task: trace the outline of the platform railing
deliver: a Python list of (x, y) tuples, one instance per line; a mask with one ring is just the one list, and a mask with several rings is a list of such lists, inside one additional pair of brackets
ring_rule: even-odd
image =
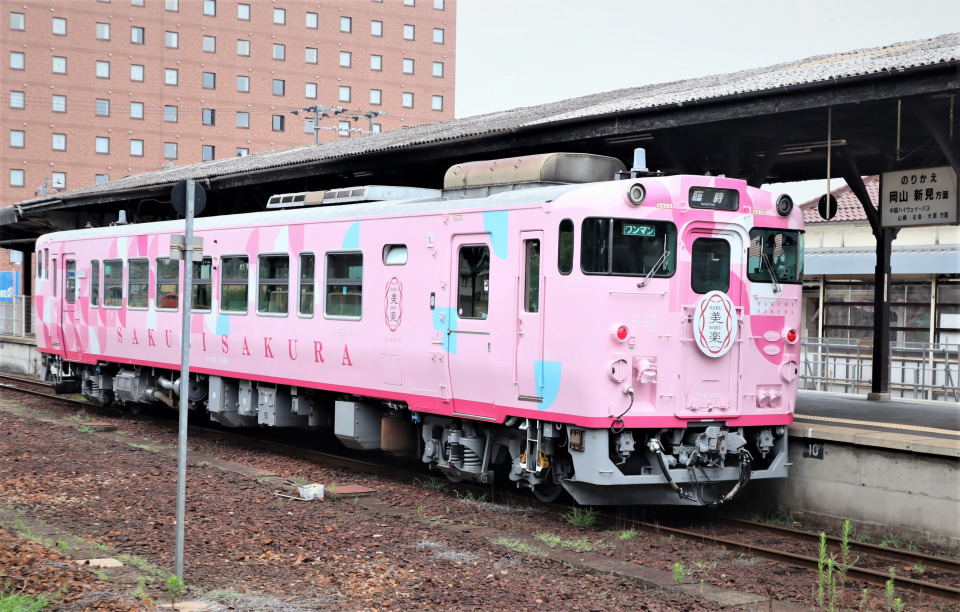
[[(958, 360), (959, 344), (935, 344), (912, 342), (890, 342), (890, 373), (889, 390), (891, 397), (943, 401), (960, 401), (960, 364)], [(850, 393), (865, 393), (871, 390), (873, 344), (871, 340), (857, 340), (818, 338), (802, 339), (800, 389)]]
[(25, 337), (34, 337), (34, 313), (32, 296), (13, 296), (11, 301), (0, 301), (0, 336)]

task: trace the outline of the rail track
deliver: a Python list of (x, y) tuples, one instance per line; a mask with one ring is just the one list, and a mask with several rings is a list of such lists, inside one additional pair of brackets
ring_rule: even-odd
[[(820, 534), (734, 518), (715, 516), (706, 524), (686, 528), (624, 517), (628, 512), (621, 511), (614, 513), (600, 513), (597, 518), (605, 526), (620, 528), (626, 527), (673, 535), (688, 540), (735, 550), (778, 563), (816, 572), (821, 561), (818, 552)], [(849, 544), (850, 560), (856, 562), (847, 570), (847, 578), (882, 587), (890, 577), (888, 568), (892, 565), (898, 568), (923, 568), (925, 580), (899, 574), (894, 578), (898, 587), (949, 601), (960, 601), (960, 561), (953, 559), (859, 542), (852, 540)], [(281, 441), (267, 440), (237, 431), (228, 431), (213, 427), (190, 427), (193, 432), (202, 431), (205, 436), (234, 441), (260, 449), (277, 452), (311, 461), (404, 481), (412, 481), (424, 477), (424, 470), (392, 460), (390, 464), (325, 452)], [(115, 407), (106, 407), (49, 393), (50, 384), (3, 374), (0, 378), (0, 388), (41, 397), (79, 407), (89, 412), (114, 415), (125, 412)], [(569, 511), (569, 506), (543, 503), (529, 497), (524, 503), (549, 512), (562, 513)], [(461, 493), (488, 494), (491, 489), (458, 482), (453, 488)], [(840, 559), (840, 538), (827, 536), (829, 553)], [(156, 423), (175, 427), (170, 421), (157, 418)], [(500, 496), (510, 496), (502, 490)]]

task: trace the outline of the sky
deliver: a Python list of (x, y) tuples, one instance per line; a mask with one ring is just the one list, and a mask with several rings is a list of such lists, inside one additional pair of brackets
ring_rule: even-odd
[[(931, 37), (960, 30), (960, 2), (952, 0), (672, 0), (457, 0), (456, 118), (545, 103), (600, 92), (762, 67), (823, 54), (831, 54)], [(825, 181), (791, 184), (791, 195), (800, 203), (823, 191)], [(833, 180), (832, 190), (844, 184), (841, 180)]]

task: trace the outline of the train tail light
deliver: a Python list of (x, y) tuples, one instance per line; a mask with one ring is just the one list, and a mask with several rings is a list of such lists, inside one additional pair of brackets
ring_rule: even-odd
[(620, 326), (615, 326), (612, 330), (612, 334), (613, 338), (619, 342), (625, 342), (629, 335), (629, 330), (627, 326), (623, 325), (618, 325)]
[(790, 344), (795, 344), (799, 337), (797, 330), (793, 329), (789, 329), (784, 335), (786, 342)]

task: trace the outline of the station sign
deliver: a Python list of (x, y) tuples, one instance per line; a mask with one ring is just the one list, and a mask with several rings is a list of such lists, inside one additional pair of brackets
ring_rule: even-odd
[(882, 227), (906, 227), (940, 225), (956, 225), (960, 219), (958, 212), (958, 187), (958, 175), (950, 165), (937, 167), (887, 172), (881, 175), (879, 204)]

